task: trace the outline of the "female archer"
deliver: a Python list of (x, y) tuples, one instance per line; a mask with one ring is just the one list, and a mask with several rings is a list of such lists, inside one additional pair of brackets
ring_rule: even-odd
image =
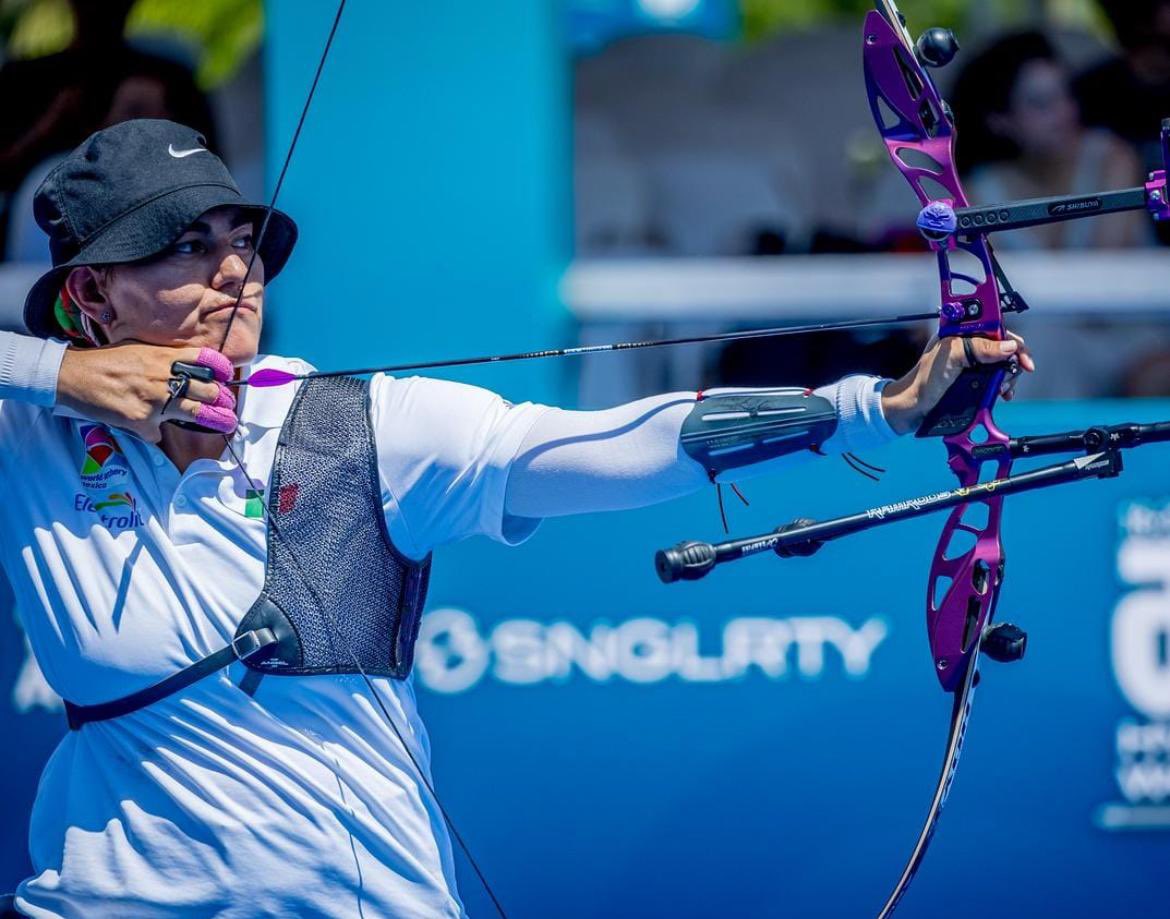
[[(482, 389), (429, 378), (313, 379), (278, 389), (238, 386), (261, 368), (300, 374), (312, 369), (294, 358), (258, 355), (266, 283), (284, 267), (298, 236), (292, 219), (244, 200), (223, 164), (192, 130), (167, 121), (132, 121), (95, 133), (55, 169), (36, 193), (36, 218), (49, 235), (54, 267), (28, 293), (24, 318), (34, 337), (0, 336), (0, 466), (21, 485), (3, 502), (0, 553), (37, 659), (51, 687), (67, 701), (70, 729), (44, 770), (29, 828), (33, 875), (19, 886), (15, 907), (27, 916), (461, 916), (448, 825), (430, 786), (429, 747), (408, 677), (433, 549), (472, 535), (519, 544), (547, 517), (636, 507), (686, 494), (709, 484), (784, 468), (799, 457), (877, 447), (914, 428), (966, 366), (1014, 358), (1028, 371), (1033, 364), (1020, 340), (934, 340), (913, 370), (896, 382), (855, 375), (814, 392), (786, 389), (672, 393), (592, 413), (508, 402)], [(702, 423), (725, 402), (756, 418), (782, 418), (765, 438), (750, 426), (722, 425), (718, 450), (701, 436)]]

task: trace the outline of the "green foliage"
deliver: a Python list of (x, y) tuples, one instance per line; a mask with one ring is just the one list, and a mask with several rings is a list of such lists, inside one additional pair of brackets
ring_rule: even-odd
[(7, 30), (7, 53), (14, 58), (38, 57), (57, 52), (67, 46), (72, 36), (72, 15), (67, 0), (5, 0), (4, 7)]
[[(229, 79), (254, 52), (263, 38), (264, 20), (261, 0), (139, 0), (131, 12), (127, 25), (127, 34), (131, 36), (168, 35), (190, 42), (198, 50), (197, 81), (203, 89), (211, 89)], [(0, 0), (0, 35), (6, 38), (7, 54), (15, 58), (44, 56), (65, 49), (73, 39), (73, 19), (67, 0)]]
[[(874, 6), (872, 0), (740, 0), (745, 38), (750, 41), (765, 37), (776, 31), (803, 27), (834, 20), (857, 22)], [(981, 27), (1000, 28), (1022, 24), (1037, 13), (1036, 4), (1017, 0), (997, 0), (977, 5), (970, 0), (900, 0), (897, 5), (917, 32), (933, 25), (979, 32)], [(1105, 34), (1104, 19), (1096, 0), (1045, 0), (1041, 5), (1044, 18), (1049, 22), (1090, 29)], [(977, 16), (986, 16), (990, 22), (978, 22)]]
[(256, 0), (138, 0), (127, 24), (127, 34), (176, 33), (193, 41), (202, 51), (195, 77), (201, 87), (209, 89), (229, 79), (240, 65), (253, 53), (262, 40), (264, 25), (262, 3)]
[[(745, 39), (752, 40), (762, 38), (778, 30), (803, 27), (822, 22), (836, 20), (859, 22), (874, 6), (872, 0), (740, 0), (743, 18)], [(951, 27), (958, 25), (969, 4), (969, 0), (903, 0), (897, 4), (909, 21)]]

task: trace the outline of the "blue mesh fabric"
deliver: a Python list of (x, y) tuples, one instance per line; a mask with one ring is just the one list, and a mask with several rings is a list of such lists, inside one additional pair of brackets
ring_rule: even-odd
[(346, 377), (305, 380), (283, 427), (266, 498), (269, 515), (266, 576), (262, 593), (239, 627), (241, 632), (279, 619), (285, 635), (280, 652), (252, 665), (263, 672), (285, 675), (357, 672), (354, 656), (368, 674), (404, 678), (409, 672), (430, 570), (430, 556), (419, 564), (401, 555), (390, 541), (383, 515), (374, 441), (369, 419), (369, 381)]

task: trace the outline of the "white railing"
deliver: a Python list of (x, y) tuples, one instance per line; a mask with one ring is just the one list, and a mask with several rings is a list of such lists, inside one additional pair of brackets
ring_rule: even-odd
[[(567, 271), (560, 286), (563, 300), (580, 322), (725, 322), (846, 318), (918, 312), (937, 308), (939, 282), (936, 261), (931, 255), (829, 255), (734, 259), (660, 259), (577, 261)], [(1050, 314), (1090, 314), (1104, 319), (1124, 314), (1170, 316), (1170, 249), (1113, 252), (1007, 253), (1000, 259), (1013, 284), (1037, 310)]]
[[(777, 325), (926, 312), (938, 309), (939, 284), (937, 263), (932, 255), (893, 255), (889, 254), (727, 259), (652, 259), (575, 262), (564, 275), (560, 294), (579, 324), (579, 338), (586, 343), (715, 332), (737, 327)], [(1118, 377), (1170, 334), (1170, 249), (1117, 252), (1007, 253), (1000, 259), (1012, 282), (1032, 308), (1026, 320), (1016, 323), (1045, 365), (1044, 379), (1030, 378), (1025, 396), (1044, 398), (1086, 397), (1114, 394)], [(602, 356), (584, 359), (580, 367), (579, 398), (582, 407), (609, 405), (653, 391), (690, 389), (703, 379), (711, 349), (683, 348), (638, 353), (619, 361)], [(1103, 321), (1089, 330), (1086, 319)]]

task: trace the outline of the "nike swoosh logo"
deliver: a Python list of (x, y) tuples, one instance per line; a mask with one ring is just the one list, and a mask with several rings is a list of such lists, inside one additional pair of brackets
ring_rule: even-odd
[(205, 147), (199, 147), (186, 150), (175, 150), (172, 144), (168, 144), (168, 152), (171, 157), (180, 159), (200, 152), (209, 152)]

